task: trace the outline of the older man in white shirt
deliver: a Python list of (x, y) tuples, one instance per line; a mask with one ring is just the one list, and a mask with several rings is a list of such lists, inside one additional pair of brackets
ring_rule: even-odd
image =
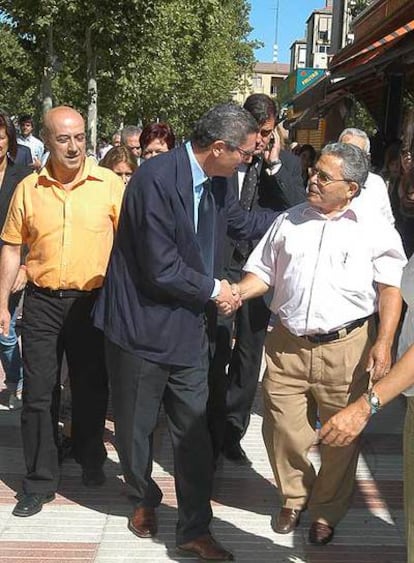
[[(372, 172), (368, 172), (368, 176), (359, 196), (354, 202), (354, 206), (371, 213), (379, 211), (387, 221), (394, 225), (395, 221), (391, 207), (390, 200), (386, 184), (381, 176)], [(343, 130), (339, 137), (338, 142), (348, 144), (352, 144), (360, 148), (369, 158), (370, 154), (370, 141), (368, 135), (362, 130), (355, 128), (348, 128)]]
[[(273, 286), (272, 312), (279, 316), (280, 322), (267, 337), (266, 346), (267, 369), (263, 383), (265, 405), (263, 427), (264, 439), (282, 501), (282, 508), (272, 525), (277, 533), (289, 533), (298, 524), (301, 512), (308, 506), (312, 522), (308, 537), (313, 544), (324, 545), (333, 538), (334, 528), (347, 511), (352, 493), (358, 455), (358, 444), (336, 449), (321, 445), (321, 467), (318, 475), (307, 456), (315, 437), (315, 425), (318, 412), (322, 423), (367, 390), (370, 380), (381, 378), (390, 368), (391, 348), (401, 309), (400, 279), (406, 260), (399, 235), (386, 219), (354, 205), (354, 198), (364, 184), (368, 173), (368, 161), (363, 152), (355, 146), (337, 143), (326, 146), (310, 177), (307, 202), (294, 207), (279, 216), (252, 254), (245, 267), (247, 274), (234, 290), (239, 291), (243, 300), (263, 294)], [(377, 311), (380, 321), (376, 335), (374, 317)]]

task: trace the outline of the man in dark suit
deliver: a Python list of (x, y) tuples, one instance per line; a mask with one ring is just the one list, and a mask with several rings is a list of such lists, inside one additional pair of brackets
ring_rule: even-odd
[(218, 281), (216, 273), (222, 269), (222, 242), (227, 232), (240, 239), (258, 238), (275, 218), (274, 213), (250, 214), (241, 209), (233, 192), (227, 189), (224, 177), (232, 175), (241, 162), (251, 160), (256, 144), (257, 124), (248, 112), (233, 104), (222, 104), (207, 112), (195, 125), (190, 142), (144, 163), (134, 175), (127, 188), (117, 236), (104, 287), (95, 312), (96, 325), (105, 332), (107, 364), (111, 380), (117, 447), (125, 479), (130, 488), (135, 506), (128, 528), (139, 537), (152, 537), (157, 529), (155, 509), (161, 502), (162, 492), (151, 477), (152, 457), (152, 434), (157, 422), (160, 405), (164, 404), (173, 445), (178, 508), (177, 545), (180, 551), (213, 560), (233, 560), (232, 554), (218, 544), (208, 531), (212, 515), (210, 503), (213, 474), (213, 456), (206, 418), (208, 359), (206, 307), (225, 306), (228, 301), (235, 307), (239, 304), (227, 281)]
[[(212, 437), (215, 458), (222, 452), (229, 460), (249, 465), (250, 461), (241, 446), (240, 441), (247, 429), (260, 371), (263, 345), (270, 315), (264, 299), (260, 297), (246, 303), (231, 317), (219, 317), (214, 353), (211, 363), (209, 375), (210, 392), (208, 410), (209, 426)], [(228, 181), (230, 190), (240, 199), (241, 206), (246, 210), (271, 209), (275, 211), (281, 211), (306, 200), (299, 159), (288, 151), (281, 149), (279, 137), (276, 129), (277, 109), (273, 100), (265, 94), (253, 94), (246, 99), (244, 107), (255, 119), (259, 126), (255, 155), (251, 164), (244, 163)], [(236, 241), (227, 237), (223, 277), (233, 282), (241, 281), (243, 267), (254, 245), (248, 241)], [(235, 342), (232, 350), (233, 337)]]

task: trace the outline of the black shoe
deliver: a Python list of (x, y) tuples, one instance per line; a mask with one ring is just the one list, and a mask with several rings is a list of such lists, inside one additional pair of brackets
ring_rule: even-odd
[(28, 517), (33, 515), (41, 511), (44, 504), (50, 502), (55, 499), (55, 493), (39, 494), (41, 493), (27, 493), (18, 501), (15, 507), (12, 512), (13, 516), (24, 517)]
[(250, 466), (252, 463), (239, 443), (235, 443), (233, 444), (227, 444), (223, 446), (222, 452), (225, 457), (231, 461), (241, 465), (246, 465)]
[(309, 530), (309, 540), (312, 544), (317, 545), (325, 545), (330, 542), (333, 538), (334, 534), (334, 528), (326, 524), (319, 522), (313, 522)]
[(106, 477), (102, 467), (92, 469), (86, 468), (82, 468), (82, 483), (87, 487), (98, 487), (103, 485), (106, 481)]

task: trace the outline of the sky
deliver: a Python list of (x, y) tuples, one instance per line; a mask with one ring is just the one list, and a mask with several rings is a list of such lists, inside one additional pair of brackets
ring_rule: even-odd
[[(290, 46), (296, 39), (305, 38), (305, 23), (313, 10), (324, 7), (326, 3), (325, 0), (279, 0), (278, 33), (278, 62), (283, 63), (290, 63)], [(276, 8), (278, 0), (248, 0), (251, 6), (250, 17), (250, 24), (254, 28), (250, 35), (250, 39), (255, 39), (259, 40), (264, 44), (263, 48), (256, 50), (255, 54), (256, 58), (259, 62), (272, 62), (273, 58), (273, 46), (275, 39)]]

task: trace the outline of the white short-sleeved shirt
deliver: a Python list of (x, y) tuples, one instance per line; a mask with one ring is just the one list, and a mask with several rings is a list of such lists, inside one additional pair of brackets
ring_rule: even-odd
[(279, 316), (281, 323), (292, 333), (300, 336), (321, 333), (327, 333), (340, 328), (353, 321), (370, 315), (375, 312), (377, 303), (376, 283), (399, 287), (406, 259), (399, 234), (390, 224), (378, 214), (359, 213), (352, 204), (343, 212), (330, 219), (305, 202), (290, 209), (279, 216), (253, 251), (243, 270), (255, 274), (274, 289), (270, 309)]
[(361, 190), (360, 194), (353, 200), (353, 208), (359, 213), (371, 213), (378, 212), (392, 225), (394, 225), (395, 221), (392, 211), (387, 187), (382, 177), (376, 174), (369, 172), (365, 185)]

